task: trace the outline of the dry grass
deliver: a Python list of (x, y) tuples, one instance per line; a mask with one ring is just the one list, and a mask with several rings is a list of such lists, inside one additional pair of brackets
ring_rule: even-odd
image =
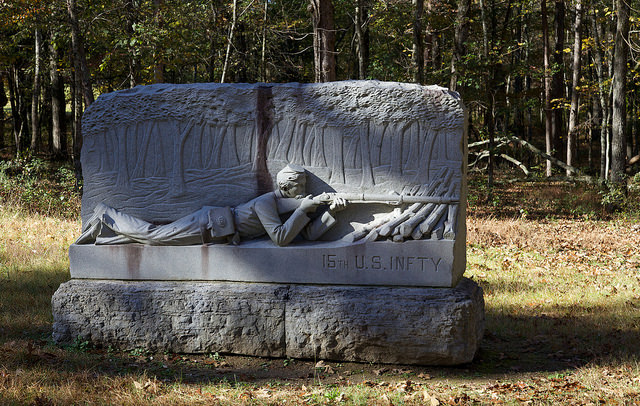
[[(222, 359), (208, 355), (150, 354), (141, 351), (129, 353), (93, 348), (84, 341), (63, 349), (50, 341), (51, 323), (50, 297), (61, 282), (69, 279), (67, 248), (79, 231), (79, 222), (24, 213), (11, 208), (0, 208), (0, 405), (22, 405), (115, 404), (120, 405), (301, 404), (499, 404), (640, 404), (640, 229), (629, 219), (586, 220), (584, 215), (531, 215), (521, 191), (511, 194), (504, 191), (499, 197), (504, 203), (518, 196), (517, 205), (504, 204), (505, 211), (490, 215), (491, 207), (472, 206), (468, 222), (468, 275), (478, 282), (485, 291), (487, 330), (479, 355), (473, 363), (457, 368), (434, 368), (327, 362), (330, 368), (316, 368), (314, 361), (269, 359), (229, 356)], [(535, 197), (555, 192), (534, 189), (531, 193)]]
[(2, 296), (0, 303), (0, 332), (12, 336), (21, 332), (26, 332), (31, 335), (50, 331), (51, 318), (50, 305), (51, 297), (61, 282), (69, 279), (67, 249), (79, 231), (79, 222), (25, 213), (10, 207), (0, 207), (0, 229), (2, 233), (0, 240), (0, 289)]

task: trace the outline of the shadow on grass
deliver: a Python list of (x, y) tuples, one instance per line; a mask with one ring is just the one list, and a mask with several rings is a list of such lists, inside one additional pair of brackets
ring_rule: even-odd
[(51, 297), (61, 283), (69, 279), (69, 271), (64, 269), (39, 270), (34, 269), (30, 270), (11, 271), (0, 276), (0, 342), (24, 338), (36, 338), (44, 334), (50, 334), (52, 321), (51, 306)]
[[(34, 271), (3, 279), (0, 284), (3, 294), (0, 300), (0, 371), (23, 371), (46, 376), (53, 386), (75, 376), (81, 379), (105, 377), (120, 377), (133, 380), (143, 375), (167, 382), (194, 384), (218, 384), (259, 383), (296, 381), (313, 382), (319, 377), (312, 361), (296, 361), (289, 364), (281, 359), (227, 356), (225, 362), (212, 361), (212, 355), (149, 354), (141, 350), (127, 353), (94, 348), (88, 343), (79, 341), (68, 347), (55, 346), (51, 339), (51, 297), (59, 284), (68, 278), (68, 272), (44, 272)], [(640, 323), (632, 304), (612, 299), (606, 304), (598, 307), (549, 305), (533, 309), (495, 308), (489, 300), (486, 305), (486, 332), (479, 353), (473, 363), (456, 367), (445, 368), (425, 367), (406, 367), (416, 374), (423, 372), (452, 379), (474, 379), (478, 377), (505, 376), (527, 373), (552, 373), (591, 364), (605, 364), (612, 361), (622, 362), (640, 359)], [(360, 380), (376, 378), (374, 372), (381, 365), (344, 363), (335, 365), (337, 374), (322, 379), (334, 379), (346, 368), (363, 371)], [(530, 288), (524, 285), (485, 285), (485, 289), (516, 291)]]
[[(622, 295), (607, 297), (605, 304), (557, 303), (514, 303), (503, 307), (485, 298), (486, 328), (481, 350), (473, 364), (474, 369), (505, 373), (550, 371), (616, 362), (634, 362), (640, 359), (640, 319), (637, 314), (640, 304), (634, 303)], [(526, 295), (536, 291), (536, 287), (522, 281), (501, 280), (480, 283), (486, 293), (500, 294), (506, 292), (513, 296)]]

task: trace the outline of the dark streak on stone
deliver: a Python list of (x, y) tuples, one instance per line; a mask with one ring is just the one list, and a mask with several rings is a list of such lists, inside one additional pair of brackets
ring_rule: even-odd
[(203, 244), (201, 247), (201, 270), (202, 274), (201, 275), (204, 280), (207, 276), (208, 278), (209, 261), (209, 248), (207, 245)]
[(127, 266), (131, 279), (138, 279), (140, 275), (140, 269), (141, 257), (142, 253), (140, 251), (142, 247), (131, 245), (126, 247), (125, 252), (126, 254)]
[(271, 133), (274, 124), (273, 119), (274, 111), (272, 90), (272, 86), (259, 86), (257, 90), (257, 97), (256, 116), (258, 132), (258, 136), (257, 153), (255, 166), (257, 170), (256, 174), (257, 188), (258, 194), (263, 194), (273, 190), (273, 183), (267, 167), (267, 149), (268, 139)]

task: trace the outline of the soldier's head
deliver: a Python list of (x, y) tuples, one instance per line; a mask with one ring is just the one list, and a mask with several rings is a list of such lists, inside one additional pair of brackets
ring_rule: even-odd
[(294, 197), (304, 195), (306, 190), (306, 174), (305, 170), (302, 166), (295, 164), (289, 164), (278, 173), (276, 178), (277, 184), (282, 193), (286, 197)]

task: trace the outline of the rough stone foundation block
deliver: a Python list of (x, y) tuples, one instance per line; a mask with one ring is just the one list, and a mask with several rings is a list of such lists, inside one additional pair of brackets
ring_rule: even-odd
[(72, 280), (61, 285), (53, 297), (54, 338), (58, 343), (70, 342), (79, 336), (103, 346), (111, 345), (123, 349), (142, 348), (190, 353), (218, 352), (260, 356), (331, 359), (336, 360), (429, 365), (451, 365), (470, 362), (477, 351), (484, 328), (484, 305), (481, 287), (464, 277), (455, 288), (415, 288), (297, 285), (226, 282), (179, 282)]

